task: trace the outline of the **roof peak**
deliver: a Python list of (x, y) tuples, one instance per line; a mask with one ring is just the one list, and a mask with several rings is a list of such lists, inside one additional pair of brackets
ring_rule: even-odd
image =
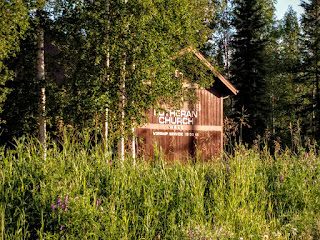
[(224, 85), (235, 95), (237, 95), (237, 89), (222, 75), (221, 75), (209, 61), (195, 48), (191, 46), (185, 48), (180, 51), (179, 55), (183, 55), (186, 53), (192, 53), (206, 66), (211, 70), (215, 77), (217, 77), (221, 82)]

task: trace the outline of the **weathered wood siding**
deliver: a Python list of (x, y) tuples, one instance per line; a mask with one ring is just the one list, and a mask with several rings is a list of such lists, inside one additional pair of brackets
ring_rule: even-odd
[(137, 129), (136, 133), (139, 140), (139, 147), (140, 153), (144, 154), (147, 158), (153, 158), (155, 145), (160, 146), (166, 158), (170, 160), (177, 159), (185, 160), (186, 159), (201, 157), (201, 159), (207, 159), (220, 154), (222, 149), (223, 111), (222, 99), (218, 92), (214, 91), (210, 91), (204, 89), (196, 90), (198, 101), (192, 105), (186, 101), (180, 110), (170, 109), (165, 109), (168, 111), (156, 112), (152, 108), (149, 112), (149, 123), (142, 127)]

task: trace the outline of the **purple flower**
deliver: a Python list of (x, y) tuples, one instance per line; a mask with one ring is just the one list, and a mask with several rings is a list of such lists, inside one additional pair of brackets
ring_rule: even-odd
[(218, 232), (219, 235), (220, 233), (222, 229), (222, 228), (221, 226)]
[(65, 198), (65, 206), (67, 206), (68, 202), (68, 195), (66, 195)]
[(69, 225), (70, 223), (70, 218), (68, 221)]
[(65, 206), (64, 211), (67, 211), (67, 206)]
[(55, 207), (56, 207), (54, 203), (52, 205), (52, 211), (54, 211)]
[(58, 198), (57, 202), (57, 206), (58, 208), (61, 204), (61, 200), (62, 199)]
[(36, 187), (37, 191), (39, 188), (38, 184)]
[(215, 217), (213, 217), (212, 222), (215, 223)]
[(284, 178), (283, 174), (281, 174), (279, 178), (281, 184), (281, 182), (282, 182)]
[(194, 236), (194, 232), (192, 231), (190, 231), (190, 237), (193, 237)]
[(100, 198), (96, 201), (96, 205), (97, 207), (100, 203), (101, 205), (101, 199)]
[(61, 225), (60, 228), (61, 231), (63, 229), (63, 225)]

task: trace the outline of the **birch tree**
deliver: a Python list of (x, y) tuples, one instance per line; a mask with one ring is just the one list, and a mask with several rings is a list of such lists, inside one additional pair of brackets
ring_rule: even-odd
[[(207, 39), (208, 30), (204, 23), (206, 18), (210, 19), (209, 1), (166, 0), (161, 1), (149, 0), (125, 0), (109, 1), (109, 11), (106, 11), (106, 0), (96, 0), (92, 1), (65, 1), (65, 14), (58, 21), (61, 26), (62, 39), (59, 45), (65, 54), (67, 78), (65, 87), (70, 94), (66, 100), (67, 121), (80, 127), (93, 121), (92, 117), (96, 111), (102, 116), (108, 108), (109, 128), (116, 142), (122, 138), (128, 139), (133, 127), (140, 124), (144, 121), (144, 111), (167, 99), (174, 97), (181, 100), (181, 96), (177, 93), (183, 92), (181, 79), (174, 78), (175, 64), (172, 59), (179, 55), (180, 50), (190, 46), (200, 48)], [(109, 28), (106, 35), (106, 25)]]

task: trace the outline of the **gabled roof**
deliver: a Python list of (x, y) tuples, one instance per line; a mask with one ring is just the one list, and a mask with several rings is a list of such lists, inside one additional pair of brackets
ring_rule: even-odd
[(192, 47), (189, 47), (182, 50), (181, 49), (180, 55), (184, 55), (186, 53), (192, 53), (206, 66), (207, 66), (214, 75), (220, 82), (223, 86), (227, 88), (228, 92), (229, 92), (232, 94), (237, 95), (237, 89), (223, 76), (218, 72), (215, 68), (199, 51)]

